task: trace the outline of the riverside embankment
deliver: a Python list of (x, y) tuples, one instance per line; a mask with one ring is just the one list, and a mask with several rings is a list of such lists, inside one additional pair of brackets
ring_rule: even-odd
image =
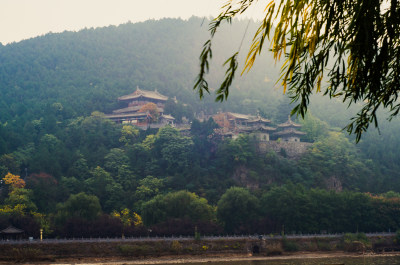
[(93, 260), (97, 261), (106, 260), (140, 260), (159, 259), (163, 257), (168, 257), (172, 259), (178, 259), (184, 257), (196, 258), (211, 257), (245, 257), (295, 255), (299, 253), (317, 254), (322, 253), (379, 253), (399, 250), (396, 244), (394, 234), (374, 234), (370, 235), (360, 234), (346, 234), (344, 235), (336, 235), (280, 236), (227, 237), (202, 238), (198, 239), (190, 238), (143, 238), (121, 239), (97, 239), (26, 241), (6, 241), (0, 242), (0, 261), (7, 262), (55, 262), (65, 260)]

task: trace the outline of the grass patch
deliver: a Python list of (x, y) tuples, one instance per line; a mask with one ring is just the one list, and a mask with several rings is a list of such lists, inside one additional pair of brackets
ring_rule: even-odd
[(119, 245), (118, 248), (119, 252), (124, 256), (133, 256), (137, 257), (141, 256), (145, 256), (149, 254), (151, 249), (150, 248), (149, 246), (145, 245)]

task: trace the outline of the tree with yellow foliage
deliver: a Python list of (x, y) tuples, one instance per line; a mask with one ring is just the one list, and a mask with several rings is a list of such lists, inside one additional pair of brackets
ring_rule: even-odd
[(10, 214), (23, 215), (37, 211), (37, 207), (34, 202), (31, 201), (32, 195), (32, 191), (24, 188), (26, 184), (24, 180), (20, 178), (20, 176), (9, 173), (3, 178), (5, 184), (11, 186), (8, 196), (4, 201), (5, 205), (0, 206), (0, 214)]
[(128, 227), (132, 225), (137, 226), (143, 225), (142, 219), (140, 215), (135, 212), (130, 213), (132, 212), (127, 208), (126, 208), (119, 212), (117, 211), (113, 211), (112, 215), (115, 219), (116, 218), (120, 219), (123, 224), (122, 238), (124, 238), (124, 233), (125, 227)]
[(8, 185), (9, 185), (13, 188), (24, 188), (26, 184), (24, 180), (19, 177), (21, 176), (10, 174), (12, 173), (8, 173), (3, 179), (5, 184)]

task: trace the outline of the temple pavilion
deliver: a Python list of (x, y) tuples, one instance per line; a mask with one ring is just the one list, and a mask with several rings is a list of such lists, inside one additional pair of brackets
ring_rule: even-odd
[(270, 139), (270, 133), (276, 130), (277, 129), (269, 126), (271, 122), (270, 120), (263, 118), (258, 115), (256, 116), (258, 117), (252, 117), (248, 120), (246, 122), (244, 126), (242, 125), (237, 125), (237, 130), (240, 132), (253, 134), (259, 141), (269, 141)]
[(281, 131), (274, 133), (274, 136), (279, 137), (281, 140), (289, 142), (300, 142), (300, 138), (301, 136), (306, 134), (306, 133), (296, 130), (302, 126), (302, 125), (293, 122), (291, 119), (290, 115), (288, 116), (288, 120), (284, 123), (278, 125), (278, 128), (282, 129), (281, 130)]
[(270, 133), (276, 129), (269, 126), (271, 121), (267, 119), (260, 117), (259, 115), (255, 116), (248, 115), (229, 112), (224, 113), (219, 113), (213, 116), (214, 121), (223, 129), (221, 133), (225, 135), (232, 135), (233, 138), (241, 133), (251, 134), (255, 137), (260, 141), (270, 141)]
[(13, 226), (8, 226), (8, 227), (0, 231), (0, 238), (3, 239), (22, 239), (22, 238), (24, 234), (24, 230), (16, 228)]
[[(164, 106), (169, 97), (160, 94), (157, 90), (153, 91), (142, 90), (138, 86), (135, 92), (130, 94), (119, 97), (118, 100), (125, 103), (127, 107), (115, 110), (110, 114), (106, 115), (106, 117), (118, 123), (127, 123), (136, 125), (140, 128), (157, 127), (161, 127), (168, 124), (173, 125), (174, 119), (172, 116), (164, 114)], [(151, 124), (151, 115), (148, 111), (144, 112), (140, 111), (144, 105), (149, 104), (147, 103), (152, 103), (156, 105), (157, 111), (160, 116), (158, 122)]]

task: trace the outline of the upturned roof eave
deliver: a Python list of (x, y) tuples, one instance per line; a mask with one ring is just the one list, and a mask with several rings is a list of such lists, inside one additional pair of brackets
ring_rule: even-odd
[(125, 95), (127, 96), (122, 96), (118, 98), (119, 101), (132, 100), (134, 99), (145, 98), (157, 100), (163, 101), (167, 101), (168, 99), (167, 97), (163, 98), (165, 97), (157, 97), (142, 95)]
[(282, 136), (285, 135), (306, 135), (306, 133), (298, 131), (282, 131), (274, 133), (274, 135)]
[(10, 226), (0, 231), (0, 233), (7, 234), (16, 234), (23, 233), (24, 231), (24, 230), (16, 228), (14, 226)]

